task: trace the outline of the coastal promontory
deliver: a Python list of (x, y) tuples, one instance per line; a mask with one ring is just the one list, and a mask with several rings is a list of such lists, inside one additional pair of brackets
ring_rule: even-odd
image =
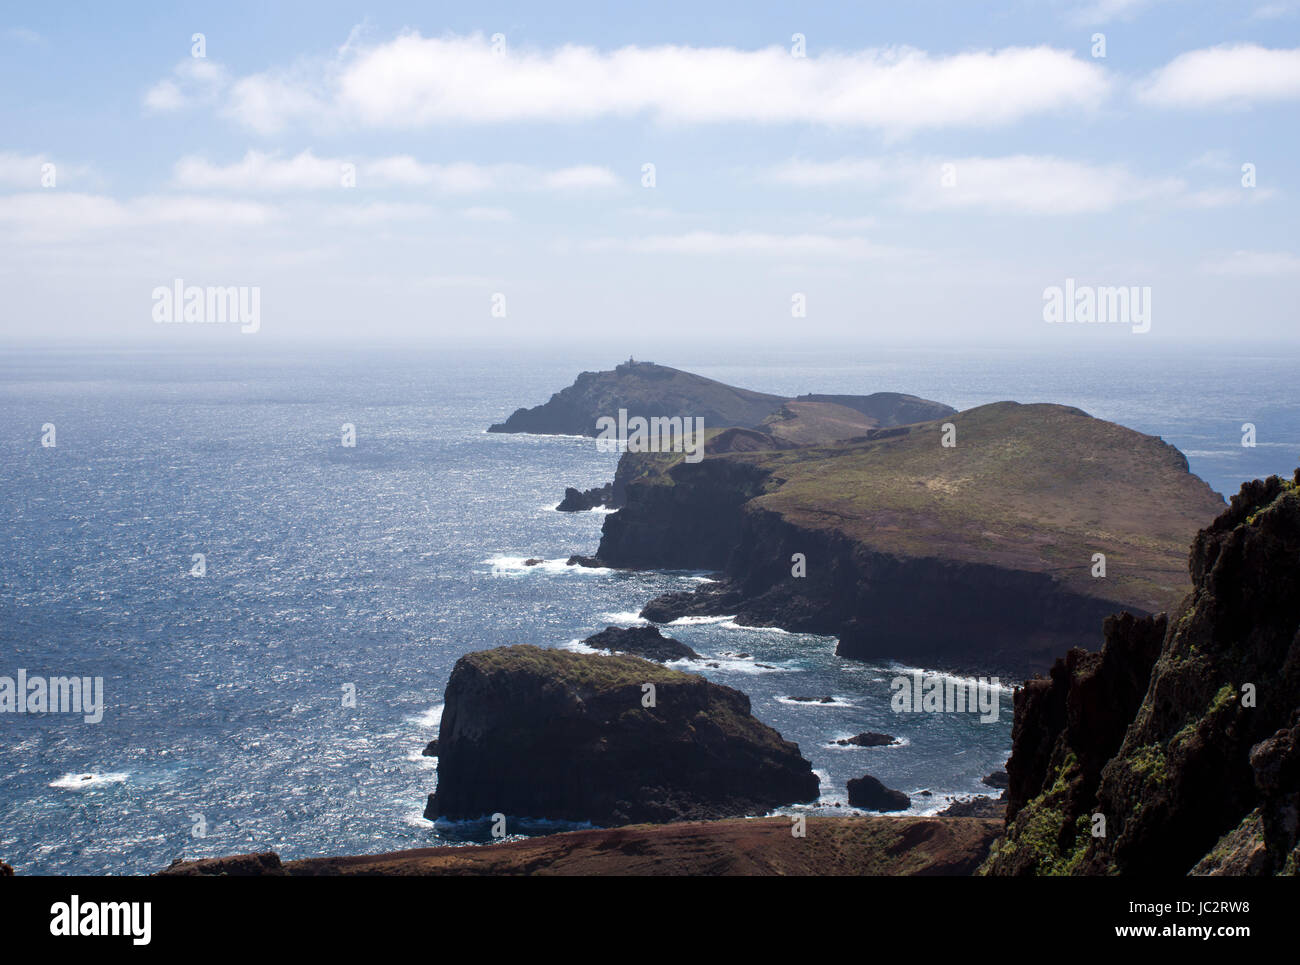
[(817, 444), (709, 452), (697, 465), (670, 454), (637, 455), (638, 474), (626, 478), (623, 509), (606, 517), (596, 558), (608, 567), (721, 570), (722, 581), (653, 600), (641, 614), (659, 623), (686, 616), (736, 615), (738, 623), (833, 635), (844, 657), (905, 659), (976, 668), (1046, 669), (1059, 652), (1093, 642), (1105, 616), (1123, 608), (1142, 615), (1172, 608), (1189, 587), (1184, 560), (1188, 544), (1223, 508), (1223, 499), (1190, 471), (1181, 452), (1164, 441), (1062, 405), (1001, 402), (913, 425), (871, 430), (854, 438)]

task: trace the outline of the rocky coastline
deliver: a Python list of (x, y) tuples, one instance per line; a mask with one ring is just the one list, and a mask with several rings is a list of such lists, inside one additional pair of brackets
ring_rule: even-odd
[[(637, 473), (624, 475), (623, 507), (605, 519), (598, 551), (581, 562), (626, 569), (689, 569), (720, 572), (721, 578), (690, 593), (670, 593), (648, 601), (640, 616), (660, 624), (687, 616), (734, 616), (737, 623), (836, 636), (841, 656), (863, 659), (897, 659), (949, 668), (1030, 672), (1046, 670), (1059, 652), (1092, 644), (1103, 619), (1120, 609), (1145, 615), (1172, 607), (1188, 588), (1182, 560), (1194, 533), (1222, 510), (1222, 499), (1187, 471), (1185, 458), (1165, 443), (1065, 407), (1005, 404), (959, 413), (949, 422), (977, 445), (1005, 447), (1006, 437), (1052, 461), (1034, 478), (1025, 478), (1022, 456), (1004, 465), (982, 453), (954, 457), (941, 449), (936, 423), (896, 428), (828, 447), (716, 453), (699, 464), (640, 456)], [(1099, 491), (1085, 492), (1085, 473), (1101, 452), (1113, 452), (1117, 465), (1146, 481), (1135, 485), (1117, 473), (1098, 477)], [(869, 493), (864, 501), (815, 487), (842, 466), (847, 480)], [(1098, 550), (1113, 560), (1105, 578), (1090, 578), (1089, 565)], [(1091, 535), (1098, 530), (1134, 532), (1122, 545)], [(928, 489), (899, 479), (904, 472), (935, 480)], [(1058, 444), (1070, 436), (1093, 443), (1091, 451)], [(1047, 496), (1040, 481), (1046, 475), (1061, 492)], [(1086, 510), (1068, 507), (1073, 490)], [(859, 467), (879, 475), (878, 489)]]
[[(174, 863), (167, 875), (250, 874), (789, 873), (1047, 875), (1268, 875), (1300, 872), (1300, 477), (1255, 481), (1192, 533), (1185, 578), (1169, 576), (1168, 544), (1216, 503), (1173, 447), (1063, 407), (1002, 406), (950, 416), (972, 434), (1010, 418), (1023, 436), (1076, 429), (1152, 471), (1132, 484), (1149, 492), (1130, 513), (1163, 512), (1144, 534), (1150, 554), (1121, 561), (1134, 569), (1100, 590), (1038, 557), (1000, 555), (963, 538), (962, 518), (918, 548), (870, 517), (866, 526), (846, 523), (841, 502), (807, 507), (805, 444), (775, 435), (776, 426), (851, 425), (854, 418), (822, 408), (813, 419), (788, 405), (761, 427), (715, 435), (712, 457), (697, 465), (641, 454), (624, 456), (616, 480), (596, 493), (623, 506), (606, 518), (598, 553), (574, 564), (716, 571), (721, 576), (694, 592), (658, 596), (641, 613), (656, 624), (691, 615), (735, 615), (738, 623), (837, 635), (842, 657), (897, 657), (954, 665), (975, 653), (981, 665), (1036, 666), (1053, 653), (1050, 671), (1015, 690), (1011, 759), (983, 782), (1002, 795), (955, 799), (934, 818), (806, 816), (807, 835), (822, 846), (790, 849), (792, 818), (754, 816), (818, 799), (820, 783), (796, 745), (753, 717), (745, 694), (662, 664), (699, 655), (653, 626), (609, 627), (583, 641), (596, 654), (518, 646), (467, 654), (458, 661), (446, 688), (441, 732), (424, 752), (438, 758), (438, 784), (424, 815), (430, 819), (549, 818), (604, 826), (489, 847), (445, 848), (281, 863), (274, 853)], [(928, 459), (917, 439), (937, 427), (911, 424), (815, 447), (819, 468), (844, 457), (855, 467), (896, 460), (911, 474)], [(847, 783), (849, 806), (880, 812), (905, 810), (913, 800), (868, 774)], [(885, 490), (871, 491), (907, 522), (952, 508), (922, 497), (909, 516)], [(897, 744), (891, 735), (866, 732), (835, 743), (869, 749)], [(812, 404), (847, 408), (844, 397), (801, 397)], [(794, 582), (789, 563), (798, 556), (814, 564)], [(1074, 532), (1058, 522), (1052, 536), (1067, 544)], [(1070, 466), (1058, 451), (1050, 475)]]

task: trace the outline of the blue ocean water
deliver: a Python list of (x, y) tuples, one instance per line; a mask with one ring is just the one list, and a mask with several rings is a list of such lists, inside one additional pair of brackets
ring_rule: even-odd
[[(297, 348), (249, 341), (186, 349), (5, 346), (0, 371), (0, 674), (103, 676), (108, 708), (98, 725), (72, 715), (0, 715), (0, 856), (22, 873), (148, 873), (173, 860), (272, 848), (286, 858), (375, 851), (484, 839), (485, 824), (435, 825), (420, 817), (436, 774), (420, 750), (436, 734), (442, 691), (455, 659), (471, 650), (522, 642), (563, 647), (611, 623), (628, 624), (650, 596), (694, 585), (700, 574), (593, 571), (560, 565), (569, 554), (594, 552), (603, 515), (554, 512), (565, 485), (596, 486), (612, 478), (616, 459), (584, 439), (493, 435), (482, 430), (520, 405), (539, 404), (585, 369), (609, 368), (623, 357), (620, 346), (490, 347), (479, 345)], [(1236, 350), (1229, 347), (1101, 353), (851, 346), (816, 351), (698, 344), (637, 355), (771, 393), (905, 391), (964, 407), (997, 400), (1057, 401), (1165, 438), (1187, 453), (1192, 469), (1225, 494), (1249, 477), (1293, 470), (1300, 460), (1296, 349)], [(949, 795), (985, 792), (979, 777), (1002, 765), (1010, 745), (1009, 698), (997, 723), (979, 724), (973, 716), (890, 713), (888, 681), (898, 667), (839, 660), (832, 639), (710, 622), (675, 626), (671, 632), (707, 658), (688, 668), (749, 693), (757, 715), (798, 743), (823, 777), (823, 808), (845, 802), (844, 782), (868, 772), (914, 796), (914, 813), (937, 810)], [(866, 729), (897, 734), (902, 747), (844, 750), (827, 742)], [(1242, 422), (1257, 425), (1257, 447), (1240, 446)], [(356, 425), (356, 448), (339, 445), (343, 423)], [(56, 425), (57, 447), (39, 445), (45, 423)], [(789, 697), (834, 695), (831, 704), (793, 702)], [(206, 576), (189, 575), (197, 553), (206, 556)], [(554, 562), (524, 568), (527, 556)]]

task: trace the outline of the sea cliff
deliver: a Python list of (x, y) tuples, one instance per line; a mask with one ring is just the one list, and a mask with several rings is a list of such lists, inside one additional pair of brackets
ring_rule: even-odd
[(739, 691), (637, 657), (595, 655), (517, 646), (468, 654), (457, 661), (447, 686), (438, 746), (438, 783), (425, 817), (474, 818), (489, 814), (592, 822), (606, 826), (648, 821), (659, 822), (762, 814), (778, 806), (817, 799), (820, 783), (795, 745), (752, 716), (748, 697)]
[(1189, 470), (1181, 453), (1164, 442), (1065, 406), (997, 403), (931, 422), (873, 431), (863, 437), (817, 446), (722, 451), (711, 446), (704, 461), (693, 465), (669, 456), (638, 456), (638, 473), (625, 475), (623, 509), (606, 517), (596, 560), (611, 567), (720, 570), (724, 578), (691, 594), (672, 594), (649, 602), (642, 616), (661, 622), (688, 615), (736, 615), (738, 623), (836, 635), (842, 656), (926, 661), (975, 668), (1046, 669), (1058, 652), (1092, 643), (1104, 617), (1120, 609), (1149, 614), (1172, 607), (1189, 587), (1183, 562), (1191, 538), (1223, 508), (1223, 500)]
[(1194, 539), (1188, 564), (1193, 589), (1168, 619), (1120, 616), (1108, 622), (1100, 655), (1073, 651), (1054, 666), (1050, 679), (1030, 681), (1016, 694), (1006, 832), (985, 869), (990, 874), (1296, 874), (1300, 867), (1300, 483), (1300, 470), (1291, 481), (1275, 477), (1245, 484), (1226, 510)]

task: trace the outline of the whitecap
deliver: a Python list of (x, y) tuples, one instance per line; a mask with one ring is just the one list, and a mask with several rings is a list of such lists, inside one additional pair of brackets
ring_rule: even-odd
[(531, 565), (526, 565), (526, 560), (537, 557), (523, 557), (497, 556), (481, 561), (492, 567), (492, 576), (515, 577), (525, 575), (533, 571), (539, 571), (552, 575), (575, 572), (586, 574), (611, 573), (612, 569), (601, 567), (588, 567), (577, 565), (567, 565), (568, 558), (544, 559)]
[(440, 703), (417, 715), (406, 717), (407, 722), (413, 723), (423, 728), (435, 728), (439, 727), (445, 707), (445, 703)]
[(643, 625), (650, 622), (641, 617), (639, 611), (619, 611), (617, 612), (608, 612), (600, 614), (600, 619), (608, 623), (615, 624), (624, 624)]
[(992, 682), (992, 678), (982, 678), (914, 667), (895, 662), (891, 662), (888, 666), (889, 670), (897, 675), (919, 674), (924, 678), (937, 678), (944, 681), (951, 681), (963, 687), (974, 684), (983, 689), (994, 690), (1002, 696), (1008, 697), (1012, 695), (1017, 684), (1013, 683), (1003, 683), (1000, 679), (996, 684)]
[(73, 790), (80, 790), (107, 784), (120, 783), (125, 783), (129, 776), (128, 772), (111, 772), (103, 774), (93, 773), (66, 774), (47, 785), (53, 788)]
[(608, 651), (598, 650), (585, 644), (580, 640), (575, 638), (559, 645), (558, 649), (561, 649), (577, 653), (592, 654), (599, 654), (608, 653)]
[(812, 708), (850, 708), (855, 705), (843, 697), (832, 695), (832, 700), (828, 702), (823, 702), (819, 700), (797, 700), (789, 696), (779, 696), (775, 698), (779, 703), (792, 706)]
[[(684, 658), (668, 662), (667, 665), (678, 669), (699, 670), (720, 670), (735, 673), (755, 675), (769, 673), (785, 673), (792, 672), (791, 668), (772, 665), (762, 665), (750, 659), (717, 657), (702, 655), (697, 658)], [(718, 666), (708, 666), (714, 663)]]
[(771, 626), (752, 626), (740, 625), (734, 622), (734, 617), (723, 621), (720, 625), (722, 628), (734, 630), (772, 632), (787, 635), (793, 635), (791, 632), (779, 627)]

